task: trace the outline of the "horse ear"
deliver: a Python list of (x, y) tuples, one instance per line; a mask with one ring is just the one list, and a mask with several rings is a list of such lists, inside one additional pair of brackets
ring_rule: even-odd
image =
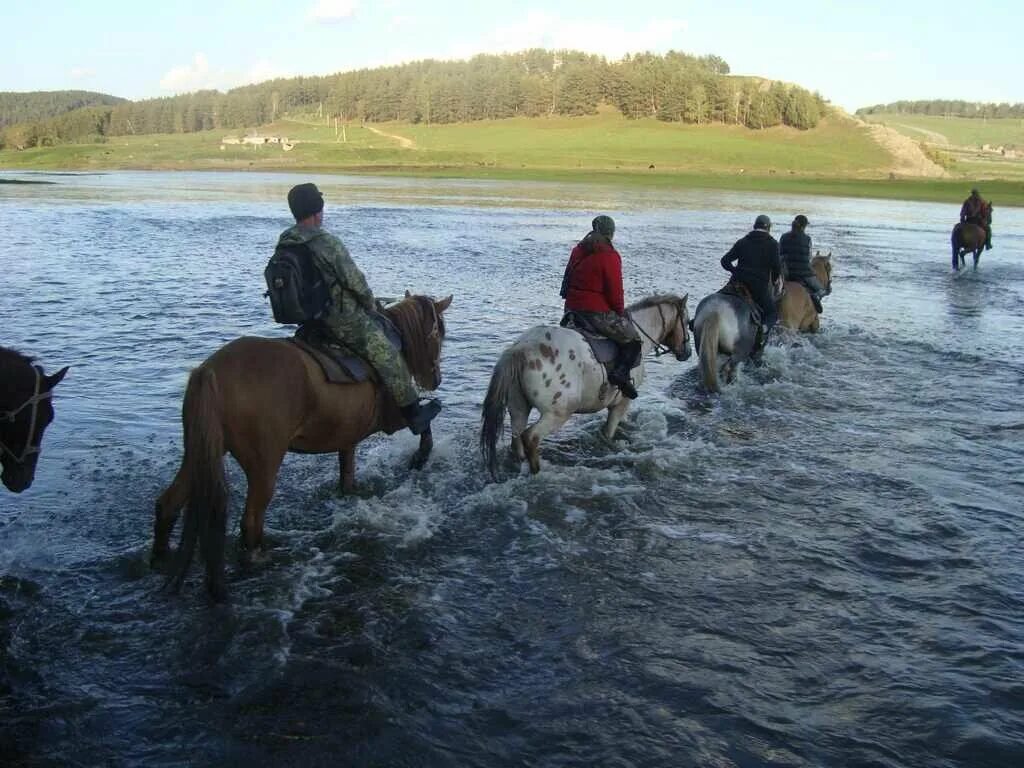
[(56, 373), (50, 376), (45, 376), (46, 388), (48, 390), (52, 389), (63, 380), (69, 369), (69, 365), (64, 367)]
[(829, 251), (826, 257), (826, 258), (830, 260), (832, 256), (832, 252), (830, 251)]
[(435, 303), (435, 308), (438, 314), (441, 314), (448, 309), (451, 304), (453, 299), (453, 295), (449, 295), (449, 296), (442, 300)]
[(820, 250), (817, 250), (815, 256), (816, 257), (820, 257), (821, 255)]
[(688, 293), (682, 297), (682, 301), (681, 302), (684, 308), (686, 304), (688, 299)]
[(405, 298), (411, 298), (412, 296), (411, 292), (407, 289), (406, 288), (405, 294)]

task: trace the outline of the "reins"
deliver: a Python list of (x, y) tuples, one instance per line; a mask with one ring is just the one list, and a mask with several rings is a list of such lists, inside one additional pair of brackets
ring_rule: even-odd
[[(630, 312), (629, 318), (631, 322), (638, 331), (652, 343), (655, 357), (659, 357), (666, 354), (676, 354), (671, 348), (656, 340), (641, 327), (636, 321)], [(661, 303), (655, 305), (658, 311), (664, 329), (668, 328), (662, 309)], [(683, 344), (685, 348), (689, 341), (689, 333), (684, 323), (680, 323), (683, 325), (683, 331), (684, 339)], [(676, 308), (679, 313), (681, 322), (681, 308)]]
[(32, 407), (28, 430), (26, 435), (24, 447), (20, 455), (11, 450), (4, 442), (0, 439), (0, 455), (6, 453), (17, 463), (22, 463), (30, 456), (40, 452), (40, 446), (31, 444), (38, 419), (39, 403), (52, 397), (52, 390), (40, 393), (42, 377), (38, 366), (32, 366), (35, 376), (34, 392), (28, 399), (15, 409), (5, 412), (0, 412), (0, 422), (9, 422), (13, 424), (20, 413), (27, 407)]

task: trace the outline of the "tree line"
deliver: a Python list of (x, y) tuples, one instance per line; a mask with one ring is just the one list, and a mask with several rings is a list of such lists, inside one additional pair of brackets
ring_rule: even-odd
[(0, 92), (0, 128), (18, 123), (41, 121), (51, 117), (82, 108), (98, 105), (111, 106), (124, 102), (125, 99), (100, 93), (74, 90), (61, 91), (15, 92)]
[(918, 100), (916, 101), (900, 101), (872, 106), (859, 109), (856, 114), (863, 115), (886, 113), (911, 114), (950, 117), (979, 118), (993, 119), (998, 118), (1024, 118), (1024, 103), (991, 103), (971, 102), (960, 100)]
[(783, 124), (804, 130), (815, 127), (827, 108), (822, 97), (797, 86), (753, 78), (731, 77), (728, 64), (717, 55), (697, 56), (674, 51), (663, 55), (643, 53), (615, 61), (580, 52), (535, 49), (513, 54), (479, 55), (464, 61), (425, 60), (394, 66), (360, 70), (319, 77), (282, 78), (221, 92), (209, 91), (88, 108), (8, 128), (0, 141), (12, 147), (104, 140), (108, 136), (242, 129), (265, 124), (285, 115), (315, 113), (345, 121), (372, 122), (452, 123), (504, 118), (595, 114), (600, 104), (611, 104), (628, 118), (653, 117), (664, 121), (700, 124), (715, 122), (761, 129)]

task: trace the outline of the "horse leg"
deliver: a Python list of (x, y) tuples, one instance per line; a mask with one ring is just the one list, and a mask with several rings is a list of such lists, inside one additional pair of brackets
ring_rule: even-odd
[(536, 474), (540, 471), (539, 448), (540, 442), (544, 437), (560, 428), (568, 420), (568, 416), (553, 411), (543, 412), (536, 423), (526, 429), (522, 434), (522, 440), (531, 473)]
[(342, 493), (350, 493), (354, 490), (355, 484), (355, 446), (338, 451), (339, 467), (339, 488)]
[(980, 248), (974, 252), (973, 257), (973, 269), (977, 269), (981, 253), (981, 249)]
[(184, 464), (182, 464), (170, 485), (160, 496), (155, 505), (154, 538), (151, 556), (151, 566), (155, 565), (165, 558), (169, 551), (169, 540), (175, 524), (187, 499), (188, 491), (188, 484)]
[(420, 440), (418, 448), (410, 462), (410, 468), (416, 470), (422, 469), (425, 465), (432, 451), (433, 445), (433, 441), (432, 430), (428, 427), (420, 436)]
[(248, 486), (245, 506), (241, 522), (241, 528), (244, 560), (251, 561), (256, 553), (263, 548), (263, 533), (265, 512), (273, 495), (279, 470), (285, 454), (282, 452), (269, 457), (263, 457), (263, 462), (243, 464)]
[(603, 428), (602, 433), (605, 439), (610, 442), (614, 439), (615, 434), (630, 405), (630, 401), (626, 398), (622, 397), (607, 409), (608, 413), (605, 426)]
[(526, 456), (522, 436), (527, 427), (530, 408), (524, 404), (513, 401), (509, 405), (509, 412), (511, 427), (511, 442), (510, 449), (513, 457), (520, 463), (525, 460)]

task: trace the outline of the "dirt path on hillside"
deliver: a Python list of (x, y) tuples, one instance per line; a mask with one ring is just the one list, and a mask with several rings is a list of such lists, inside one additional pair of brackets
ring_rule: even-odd
[(402, 148), (409, 149), (415, 149), (416, 145), (414, 140), (395, 134), (387, 133), (369, 124), (365, 124), (365, 127), (372, 132), (383, 137), (395, 140), (399, 143)]
[(950, 142), (946, 136), (938, 132), (909, 125), (902, 123), (895, 123), (895, 125), (923, 134), (931, 143), (942, 145), (949, 145)]
[(936, 178), (946, 178), (951, 175), (943, 168), (928, 158), (922, 150), (918, 143), (892, 128), (879, 124), (866, 122), (858, 118), (846, 115), (868, 131), (874, 140), (892, 155), (893, 162), (888, 170), (897, 175), (902, 176)]

